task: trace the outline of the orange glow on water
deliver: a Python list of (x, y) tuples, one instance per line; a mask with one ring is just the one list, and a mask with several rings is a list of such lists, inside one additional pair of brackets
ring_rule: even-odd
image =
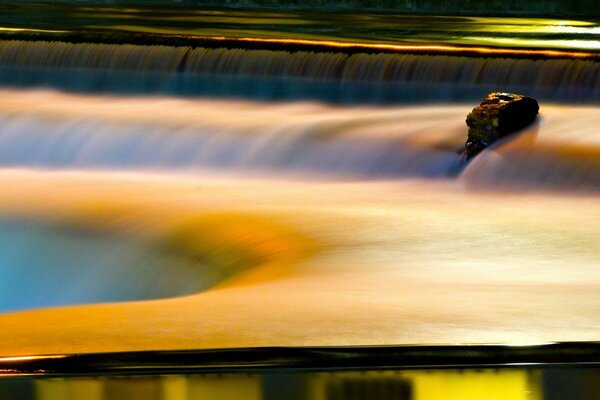
[[(203, 292), (178, 298), (86, 305), (0, 314), (2, 354), (16, 355), (266, 346), (300, 346), (467, 343), (530, 343), (597, 339), (596, 317), (600, 311), (595, 295), (600, 285), (598, 231), (600, 207), (596, 194), (565, 195), (560, 189), (573, 183), (573, 177), (581, 176), (578, 188), (599, 188), (594, 177), (598, 160), (571, 143), (598, 149), (600, 138), (595, 106), (544, 105), (540, 125), (520, 134), (521, 147), (558, 149), (538, 157), (524, 156), (507, 144), (477, 157), (456, 180), (403, 179), (386, 181), (314, 180), (307, 173), (302, 180), (284, 179), (275, 174), (252, 178), (205, 172), (156, 174), (149, 171), (16, 170), (4, 167), (0, 174), (0, 213), (14, 219), (76, 226), (76, 233), (99, 232), (144, 241), (175, 254), (190, 254), (198, 260), (215, 260), (215, 266), (241, 265), (230, 278)], [(151, 134), (145, 130), (146, 117), (163, 124), (179, 123), (248, 128), (268, 117), (269, 127), (282, 126), (272, 135), (280, 138), (290, 122), (311, 127), (317, 141), (367, 137), (370, 144), (394, 136), (427, 160), (427, 147), (439, 148), (439, 125), (445, 138), (458, 136), (459, 144), (464, 144), (464, 117), (472, 105), (374, 108), (342, 108), (321, 104), (306, 103), (277, 106), (220, 100), (178, 100), (101, 97), (34, 92), (21, 94), (7, 91), (0, 106), (13, 116), (23, 110), (47, 121), (68, 120), (143, 124), (138, 139)], [(537, 175), (542, 173), (549, 195), (508, 190), (523, 181), (533, 187)], [(101, 143), (109, 143), (107, 157), (118, 147), (110, 144), (119, 134), (110, 123)], [(19, 144), (30, 134), (29, 156), (41, 141), (28, 130), (19, 131)], [(345, 132), (345, 127), (376, 120), (383, 124), (354, 131)], [(258, 129), (235, 131), (235, 140), (259, 136)], [(488, 192), (480, 192), (481, 180), (492, 186)], [(222, 128), (216, 138), (226, 137)]]
[(27, 356), (5, 357), (0, 357), (0, 363), (25, 362), (30, 361), (32, 361), (50, 359), (56, 359), (68, 357), (65, 355), (45, 355), (43, 356)]

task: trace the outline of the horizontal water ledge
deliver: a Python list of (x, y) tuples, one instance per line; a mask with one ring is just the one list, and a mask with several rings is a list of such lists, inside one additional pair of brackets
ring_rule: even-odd
[(194, 48), (187, 47), (122, 45), (21, 41), (0, 41), (0, 83), (11, 86), (35, 87), (46, 86), (75, 91), (153, 94), (159, 93), (191, 96), (242, 97), (264, 100), (296, 100), (307, 99), (345, 103), (372, 103), (478, 101), (489, 91), (521, 92), (545, 101), (596, 102), (600, 97), (600, 61), (572, 59), (531, 60), (527, 59), (416, 55), (402, 54), (355, 54), (258, 50)]

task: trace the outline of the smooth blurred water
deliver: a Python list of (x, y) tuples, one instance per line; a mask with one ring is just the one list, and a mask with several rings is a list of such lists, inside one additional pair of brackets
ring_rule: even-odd
[(314, 103), (257, 103), (245, 101), (221, 101), (202, 99), (99, 97), (36, 91), (32, 92), (4, 91), (5, 102), (0, 105), (0, 165), (16, 167), (90, 168), (165, 170), (191, 170), (203, 168), (274, 173), (294, 172), (343, 177), (399, 177), (418, 176), (440, 178), (450, 175), (458, 161), (463, 142), (463, 117), (469, 106), (438, 107), (343, 107)]
[(237, 99), (241, 98), (268, 101), (319, 101), (347, 104), (412, 104), (419, 103), (478, 102), (486, 92), (496, 90), (525, 93), (543, 101), (596, 102), (600, 100), (600, 63), (594, 60), (576, 59), (521, 59), (399, 54), (348, 54), (328, 52), (190, 48), (184, 47), (94, 44), (75, 44), (54, 42), (0, 41), (0, 84), (18, 88), (47, 87), (85, 93), (111, 93), (115, 94), (196, 96)]
[[(464, 342), (466, 330), (474, 342), (511, 341), (526, 338), (586, 340), (598, 334), (593, 321), (599, 307), (590, 293), (596, 293), (597, 233), (600, 145), (598, 104), (600, 69), (596, 61), (577, 59), (516, 59), (388, 54), (354, 54), (29, 42), (0, 42), (0, 179), (0, 211), (8, 222), (0, 227), (0, 263), (4, 277), (0, 311), (112, 301), (121, 303), (101, 308), (106, 319), (136, 320), (121, 331), (137, 344), (138, 335), (146, 335), (148, 346), (220, 347), (280, 343), (355, 344)], [(460, 155), (466, 138), (465, 116), (490, 88), (539, 96), (541, 113), (536, 124), (488, 148), (468, 165)], [(63, 322), (83, 331), (99, 322), (94, 312), (81, 321), (68, 317), (81, 308), (69, 307), (37, 313), (42, 318), (66, 312)], [(231, 280), (211, 292), (169, 301), (182, 305), (175, 312), (163, 302), (134, 304), (129, 301), (195, 294), (233, 276)], [(46, 353), (43, 344), (27, 333), (12, 344), (19, 352)], [(111, 332), (101, 332), (111, 339), (97, 347), (78, 342), (78, 351), (124, 350)], [(39, 323), (31, 327), (42, 337), (57, 335), (58, 350), (68, 335)], [(155, 337), (156, 319), (169, 321), (163, 336)], [(59, 230), (76, 220), (77, 231)], [(2, 315), (20, 321), (26, 314)]]
[(182, 255), (166, 254), (137, 241), (132, 237), (117, 233), (93, 233), (83, 228), (54, 226), (34, 221), (0, 219), (0, 312), (83, 304), (156, 299), (196, 293), (215, 284), (220, 278), (209, 266), (191, 262)]
[(464, 119), (473, 106), (468, 104), (372, 107), (344, 106), (310, 102), (267, 102), (237, 101), (195, 98), (96, 96), (60, 93), (51, 91), (23, 91), (3, 90), (0, 94), (5, 99), (0, 105), (0, 165), (7, 167), (26, 167), (118, 169), (193, 173), (204, 169), (234, 173), (250, 172), (286, 176), (327, 177), (331, 179), (416, 178), (452, 179), (459, 174), (459, 181), (471, 188), (511, 187), (517, 190), (598, 190), (600, 183), (598, 171), (600, 140), (596, 128), (600, 123), (596, 107), (542, 104), (538, 121), (521, 132), (495, 144), (467, 166), (461, 156), (467, 129)]

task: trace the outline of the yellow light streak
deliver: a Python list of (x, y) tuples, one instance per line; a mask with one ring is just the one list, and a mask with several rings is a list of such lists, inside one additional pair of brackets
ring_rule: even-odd
[(33, 32), (54, 33), (65, 33), (69, 31), (61, 30), (51, 30), (41, 29), (21, 28), (12, 28), (0, 27), (0, 32)]
[(533, 47), (571, 48), (575, 48), (591, 50), (600, 50), (600, 41), (588, 40), (562, 40), (540, 39), (528, 39), (516, 38), (494, 37), (485, 37), (471, 36), (463, 38), (481, 43), (486, 42), (493, 45), (512, 46), (520, 46), (525, 45)]
[[(488, 36), (464, 36), (457, 41), (472, 42), (476, 45), (425, 44), (403, 43), (375, 43), (314, 39), (284, 38), (263, 38), (259, 37), (175, 34), (147, 28), (141, 29), (121, 26), (112, 28), (140, 33), (153, 33), (179, 39), (187, 39), (191, 41), (222, 41), (256, 43), (279, 45), (294, 45), (328, 47), (332, 49), (352, 49), (368, 51), (402, 52), (423, 53), (479, 54), (489, 56), (538, 57), (561, 58), (600, 58), (600, 42), (595, 40), (566, 40), (511, 38)], [(553, 26), (535, 27), (517, 30), (523, 32), (535, 32), (580, 33), (581, 29), (590, 34), (600, 33), (600, 28), (581, 28), (572, 25), (562, 25), (574, 21), (560, 21)], [(61, 33), (77, 33), (72, 31), (0, 27), (0, 32)], [(487, 42), (488, 46), (480, 45)], [(494, 30), (498, 32), (503, 30)]]
[(471, 22), (465, 27), (464, 31), (472, 31), (493, 33), (508, 32), (512, 34), (525, 33), (538, 33), (542, 34), (567, 33), (573, 33), (587, 35), (595, 35), (600, 33), (600, 28), (594, 23), (586, 21), (564, 20), (514, 18), (484, 18), (479, 17), (471, 19)]
[(24, 362), (29, 361), (41, 360), (66, 358), (68, 356), (66, 355), (44, 355), (42, 356), (26, 356), (4, 357), (0, 357), (0, 363), (1, 363)]
[(473, 47), (463, 46), (439, 45), (388, 44), (372, 44), (356, 42), (344, 42), (325, 40), (295, 39), (275, 39), (244, 37), (234, 38), (221, 36), (209, 37), (202, 37), (196, 36), (195, 39), (200, 40), (231, 41), (288, 45), (322, 46), (341, 49), (341, 48), (352, 49), (373, 50), (407, 52), (421, 52), (458, 53), (476, 53), (484, 55), (532, 56), (555, 57), (584, 58), (596, 57), (596, 54), (589, 52), (570, 51), (543, 49), (528, 49), (484, 47), (478, 46)]
[(557, 344), (557, 342), (537, 342), (539, 343), (533, 342), (525, 342), (521, 343), (510, 343), (505, 345), (505, 346), (510, 347), (527, 347), (542, 346), (546, 346), (550, 345)]

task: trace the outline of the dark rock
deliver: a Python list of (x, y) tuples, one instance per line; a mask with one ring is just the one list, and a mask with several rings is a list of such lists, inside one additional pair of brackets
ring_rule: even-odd
[(517, 94), (498, 92), (493, 92), (488, 94), (484, 100), (467, 115), (466, 122), (469, 128), (468, 137), (465, 147), (467, 154), (471, 157), (476, 155), (485, 148), (502, 137), (522, 129), (533, 122), (538, 114), (539, 108), (538, 102), (533, 98)]

